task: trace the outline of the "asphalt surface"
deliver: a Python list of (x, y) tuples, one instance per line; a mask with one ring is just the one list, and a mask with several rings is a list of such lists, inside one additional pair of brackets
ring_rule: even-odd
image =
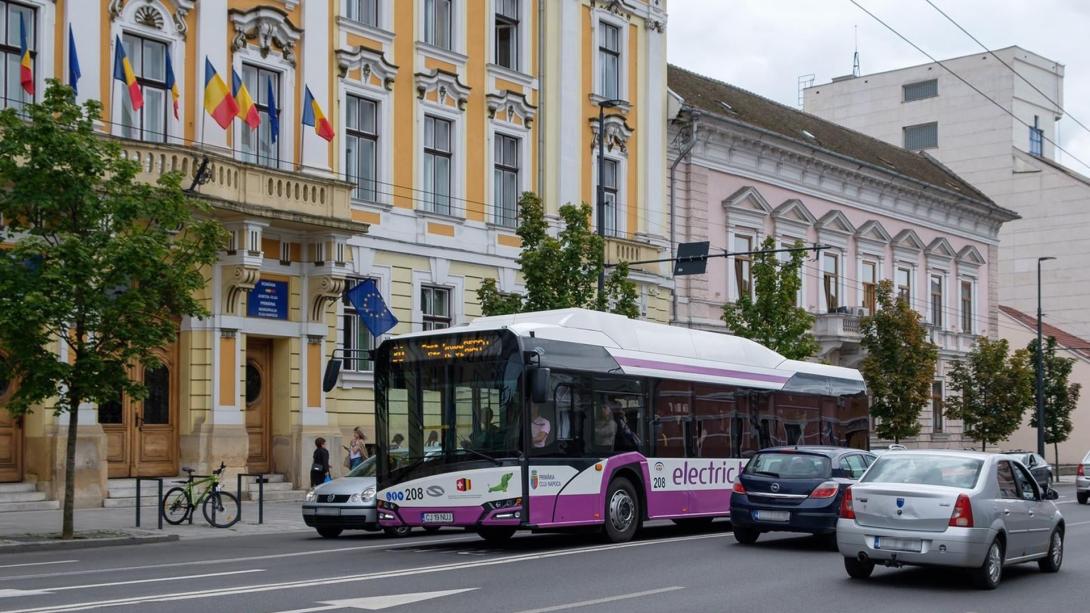
[(1057, 574), (1041, 574), (1034, 563), (1005, 569), (1003, 584), (991, 593), (973, 589), (964, 575), (944, 569), (877, 569), (869, 581), (851, 581), (844, 572), (840, 556), (810, 537), (764, 535), (755, 547), (736, 544), (725, 522), (703, 531), (685, 531), (664, 523), (649, 525), (636, 541), (619, 545), (605, 544), (588, 534), (520, 535), (504, 547), (489, 546), (472, 534), (453, 530), (396, 539), (361, 532), (330, 541), (305, 532), (237, 536), (95, 550), (0, 555), (0, 611), (65, 611), (95, 609), (167, 612), (200, 610), (311, 613), (321, 611), (411, 611), (535, 613), (570, 611), (642, 613), (665, 611), (843, 611), (993, 613), (1033, 611), (1078, 612), (1090, 610), (1090, 507), (1073, 503), (1073, 485), (1061, 485), (1060, 506), (1068, 525), (1063, 569)]

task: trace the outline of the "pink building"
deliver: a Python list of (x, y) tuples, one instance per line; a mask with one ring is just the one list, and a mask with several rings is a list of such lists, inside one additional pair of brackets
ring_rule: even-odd
[[(933, 387), (933, 408), (920, 416), (923, 428), (919, 443), (934, 446), (962, 447), (961, 424), (942, 415), (946, 371), (953, 360), (969, 351), (977, 335), (997, 336), (997, 270), (998, 232), (1002, 223), (1018, 218), (927, 155), (910, 152), (771, 101), (739, 88), (671, 66), (669, 70), (673, 205), (676, 242), (709, 241), (712, 253), (754, 250), (770, 235), (783, 247), (799, 241), (830, 246), (805, 263), (799, 303), (818, 317), (813, 332), (822, 347), (815, 359), (855, 367), (862, 358), (859, 318), (874, 309), (877, 282), (888, 278), (922, 315), (941, 354)], [(721, 306), (752, 290), (748, 256), (709, 259), (706, 275), (677, 277), (675, 324), (726, 331)]]

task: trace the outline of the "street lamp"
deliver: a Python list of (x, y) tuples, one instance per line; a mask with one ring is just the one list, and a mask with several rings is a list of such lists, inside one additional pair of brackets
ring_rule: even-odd
[[(603, 181), (604, 173), (604, 146), (605, 138), (604, 113), (605, 109), (617, 107), (625, 104), (625, 100), (615, 99), (606, 99), (598, 102), (598, 132), (597, 136), (598, 158), (597, 199), (596, 207), (597, 215), (597, 234), (603, 238), (603, 264), (605, 260), (605, 225), (604, 221), (605, 209), (605, 190)], [(604, 265), (599, 271), (598, 282), (598, 292), (599, 300), (604, 295), (605, 277)]]
[(1043, 355), (1042, 330), (1041, 263), (1044, 261), (1057, 259), (1050, 256), (1037, 257), (1037, 345), (1035, 371), (1036, 369), (1036, 398), (1037, 432), (1037, 453), (1044, 458), (1045, 452), (1045, 425), (1043, 379)]

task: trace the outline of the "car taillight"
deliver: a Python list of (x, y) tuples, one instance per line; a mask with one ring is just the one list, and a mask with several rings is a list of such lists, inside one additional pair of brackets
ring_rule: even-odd
[(1080, 477), (1085, 477), (1085, 465), (1081, 463), (1077, 465), (1077, 476)]
[(856, 517), (853, 507), (853, 497), (851, 488), (850, 486), (844, 490), (844, 494), (841, 501), (839, 517), (845, 519), (855, 519)]
[(826, 481), (815, 488), (810, 494), (810, 498), (815, 499), (826, 499), (835, 497), (839, 490), (839, 487), (837, 483), (832, 481)]
[(952, 527), (965, 527), (969, 528), (973, 527), (974, 523), (972, 508), (968, 496), (964, 494), (960, 494), (955, 502), (953, 511), (949, 521), (948, 525)]
[(732, 489), (733, 493), (746, 494), (746, 491), (744, 486), (740, 480), (736, 480), (733, 485)]

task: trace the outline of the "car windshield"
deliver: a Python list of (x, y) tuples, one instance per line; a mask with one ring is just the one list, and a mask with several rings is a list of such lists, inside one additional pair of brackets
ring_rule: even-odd
[(913, 455), (885, 455), (879, 458), (861, 480), (865, 483), (872, 482), (935, 485), (971, 489), (977, 482), (983, 463), (981, 459), (936, 455)]
[(376, 456), (372, 456), (367, 458), (344, 476), (351, 477), (376, 477)]
[(753, 475), (760, 475), (785, 479), (790, 478), (809, 479), (828, 478), (831, 474), (831, 464), (830, 459), (822, 455), (803, 453), (779, 452), (762, 452), (757, 454), (747, 463), (744, 474)]

